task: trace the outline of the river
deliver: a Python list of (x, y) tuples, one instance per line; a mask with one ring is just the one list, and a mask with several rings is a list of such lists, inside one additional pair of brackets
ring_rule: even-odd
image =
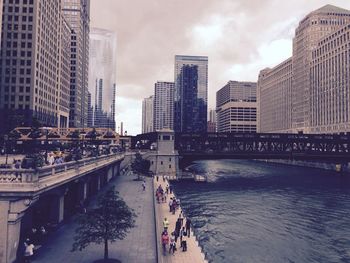
[(190, 170), (197, 174), (207, 174), (209, 183), (178, 182), (174, 185), (176, 194), (180, 198), (183, 210), (192, 220), (196, 234), (207, 255), (210, 262), (241, 263), (250, 263), (317, 262), (337, 263), (342, 262), (350, 262), (350, 175), (346, 176), (330, 171), (243, 160), (215, 160), (211, 161), (199, 161), (190, 166)]

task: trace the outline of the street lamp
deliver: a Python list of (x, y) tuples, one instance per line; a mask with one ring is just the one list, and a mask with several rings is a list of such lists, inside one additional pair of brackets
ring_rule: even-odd
[(47, 164), (48, 154), (48, 136), (49, 130), (53, 129), (50, 127), (43, 127), (44, 130), (45, 128), (45, 164)]
[(8, 162), (8, 154), (7, 143), (9, 138), (7, 134), (5, 135), (4, 136), (4, 145), (6, 156), (5, 163), (7, 166)]

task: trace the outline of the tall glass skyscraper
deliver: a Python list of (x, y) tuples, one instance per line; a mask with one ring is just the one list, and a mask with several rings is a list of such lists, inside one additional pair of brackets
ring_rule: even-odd
[(89, 110), (93, 113), (89, 117), (88, 123), (91, 123), (93, 127), (107, 127), (115, 129), (115, 104), (116, 82), (116, 35), (114, 32), (102, 29), (92, 28), (90, 34), (90, 49), (89, 82), (89, 91), (91, 94), (91, 106), (93, 108)]
[(207, 132), (207, 110), (208, 78), (208, 56), (187, 56), (175, 55), (175, 87), (174, 110), (174, 130), (177, 132)]

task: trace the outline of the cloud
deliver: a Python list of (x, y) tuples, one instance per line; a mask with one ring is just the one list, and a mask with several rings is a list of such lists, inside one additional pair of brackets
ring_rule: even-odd
[(92, 0), (91, 5), (91, 26), (115, 31), (117, 35), (118, 46), (117, 55), (117, 96), (119, 116), (118, 121), (123, 120), (128, 129), (136, 133), (141, 132), (141, 111), (142, 99), (153, 94), (154, 84), (157, 80), (174, 81), (174, 58), (175, 54), (204, 55), (209, 56), (209, 105), (215, 108), (215, 92), (230, 80), (257, 80), (259, 70), (278, 63), (291, 56), (291, 45), (294, 31), (302, 17), (325, 4), (333, 4), (350, 10), (350, 1), (336, 0), (327, 0), (309, 1), (299, 0), (291, 1), (269, 0), (190, 0)]

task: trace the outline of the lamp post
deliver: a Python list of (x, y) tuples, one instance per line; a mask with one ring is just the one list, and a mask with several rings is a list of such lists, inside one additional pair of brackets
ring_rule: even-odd
[(6, 166), (8, 163), (8, 154), (7, 143), (9, 138), (7, 134), (5, 135), (4, 136), (4, 145), (6, 157), (5, 162)]

